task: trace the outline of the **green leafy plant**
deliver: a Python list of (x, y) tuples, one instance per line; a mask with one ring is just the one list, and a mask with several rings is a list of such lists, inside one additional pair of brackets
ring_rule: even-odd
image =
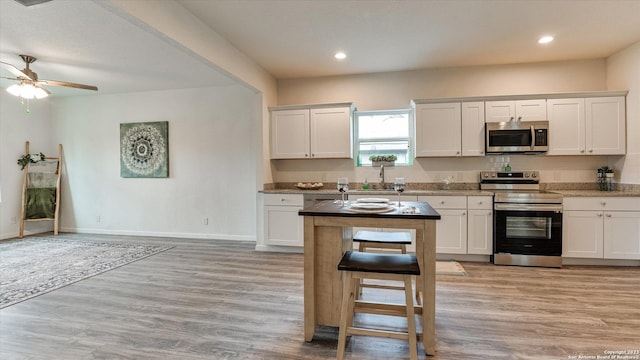
[(369, 156), (369, 160), (373, 162), (384, 162), (382, 161), (390, 162), (394, 162), (397, 160), (397, 156), (392, 154), (387, 154), (389, 155), (371, 155)]
[(17, 164), (20, 165), (22, 171), (26, 166), (27, 164), (31, 163), (35, 163), (46, 160), (46, 156), (41, 152), (38, 154), (26, 154), (21, 157), (17, 159)]

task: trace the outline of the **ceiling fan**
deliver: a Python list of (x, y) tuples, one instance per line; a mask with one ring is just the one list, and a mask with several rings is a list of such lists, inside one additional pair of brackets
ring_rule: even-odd
[(16, 76), (16, 78), (0, 77), (6, 79), (19, 81), (19, 83), (11, 86), (7, 89), (11, 94), (25, 98), (31, 99), (34, 98), (42, 98), (50, 95), (50, 92), (41, 85), (68, 87), (96, 91), (98, 90), (97, 86), (51, 80), (43, 80), (38, 78), (37, 74), (30, 69), (30, 64), (38, 59), (29, 55), (20, 55), (26, 65), (25, 69), (21, 70), (11, 64), (0, 61), (0, 64), (4, 65), (8, 70)]

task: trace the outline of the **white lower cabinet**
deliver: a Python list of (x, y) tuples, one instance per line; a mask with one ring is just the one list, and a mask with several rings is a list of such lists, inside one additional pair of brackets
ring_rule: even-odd
[(294, 246), (301, 247), (304, 245), (303, 238), (304, 231), (303, 218), (297, 214), (303, 207), (303, 196), (295, 194), (264, 194), (264, 240), (266, 245), (289, 246)]
[(468, 225), (467, 254), (491, 255), (493, 252), (493, 200), (491, 196), (468, 196)]
[(493, 247), (492, 243), (493, 231), (493, 200), (491, 196), (419, 196), (417, 201), (426, 201), (441, 215), (441, 219), (436, 222), (436, 252), (447, 254), (470, 254), (491, 255)]
[(428, 203), (441, 215), (441, 219), (436, 222), (436, 253), (459, 254), (467, 254), (467, 196), (419, 196), (417, 201), (424, 201)]
[(576, 258), (630, 259), (635, 260), (640, 259), (640, 199), (636, 198), (608, 197), (565, 197), (563, 207), (563, 257)]

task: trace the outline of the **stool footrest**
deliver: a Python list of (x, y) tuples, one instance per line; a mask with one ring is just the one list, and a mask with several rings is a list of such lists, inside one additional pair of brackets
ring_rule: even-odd
[(346, 331), (347, 335), (359, 335), (381, 337), (387, 338), (402, 339), (406, 340), (409, 338), (409, 334), (405, 332), (390, 331), (384, 330), (379, 330), (369, 329), (354, 327), (348, 327)]
[[(397, 304), (379, 303), (359, 300), (355, 300), (354, 311), (356, 313), (362, 313), (391, 316), (406, 317), (406, 306), (401, 304)], [(414, 305), (414, 314), (418, 315), (422, 314), (422, 305)]]

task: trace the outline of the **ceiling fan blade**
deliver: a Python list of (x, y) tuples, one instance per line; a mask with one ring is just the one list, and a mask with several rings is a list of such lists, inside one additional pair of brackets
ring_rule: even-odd
[(33, 80), (32, 78), (27, 75), (21, 70), (14, 66), (14, 65), (0, 61), (0, 64), (4, 65), (9, 71), (19, 78), (24, 78), (29, 80)]
[(96, 86), (80, 84), (74, 83), (57, 81), (53, 80), (43, 80), (41, 79), (37, 81), (39, 83), (47, 85), (56, 86), (69, 87), (82, 89), (89, 90), (97, 91), (98, 89)]

